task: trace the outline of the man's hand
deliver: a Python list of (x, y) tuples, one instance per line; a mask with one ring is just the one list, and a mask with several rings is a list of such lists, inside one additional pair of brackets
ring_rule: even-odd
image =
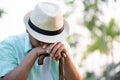
[(35, 51), (33, 52), (36, 53), (36, 57), (39, 57), (40, 53), (41, 54), (47, 53), (45, 48), (44, 48), (41, 46), (35, 48), (31, 51)]
[(48, 53), (49, 53), (53, 61), (54, 60), (58, 61), (61, 57), (61, 56), (66, 57), (66, 54), (67, 52), (64, 46), (61, 42), (56, 42), (58, 43), (52, 43), (48, 45), (50, 46), (47, 46), (46, 51)]
[(58, 61), (61, 57), (61, 56), (66, 57), (66, 54), (67, 52), (64, 45), (60, 42), (54, 43), (45, 43), (41, 42), (39, 47), (34, 48), (33, 51), (35, 51), (34, 54), (35, 52), (38, 58), (40, 54), (42, 54), (46, 53), (50, 54), (50, 55), (53, 61), (54, 60)]

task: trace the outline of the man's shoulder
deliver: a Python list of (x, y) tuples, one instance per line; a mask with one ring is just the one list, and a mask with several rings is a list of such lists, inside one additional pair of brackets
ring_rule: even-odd
[(21, 42), (21, 41), (24, 42), (25, 38), (28, 36), (27, 33), (22, 33), (24, 34), (14, 35), (10, 36), (1, 41), (0, 43), (4, 43), (15, 44)]

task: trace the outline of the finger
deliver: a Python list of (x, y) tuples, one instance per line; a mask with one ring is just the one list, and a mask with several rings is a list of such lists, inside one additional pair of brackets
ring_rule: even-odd
[(63, 52), (61, 53), (62, 57), (66, 57), (66, 54)]
[(57, 50), (60, 48), (61, 44), (59, 43), (57, 43), (53, 48), (51, 52), (51, 56), (54, 57), (55, 57), (56, 54), (60, 54), (56, 52), (58, 51)]
[(56, 56), (63, 55), (61, 54), (64, 49), (64, 48), (63, 44), (61, 44), (55, 55)]
[(49, 45), (46, 49), (47, 53), (49, 53), (50, 54), (53, 48), (57, 43), (53, 43)]
[(59, 56), (55, 57), (55, 60), (58, 61), (61, 57), (60, 53)]

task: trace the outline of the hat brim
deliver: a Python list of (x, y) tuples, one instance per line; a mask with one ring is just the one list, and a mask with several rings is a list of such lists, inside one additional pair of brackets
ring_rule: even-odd
[(60, 42), (65, 40), (69, 34), (69, 26), (66, 20), (64, 20), (64, 29), (60, 34), (52, 36), (44, 35), (37, 32), (30, 28), (30, 25), (29, 27), (28, 21), (31, 15), (32, 11), (31, 11), (27, 13), (24, 18), (24, 21), (26, 28), (30, 34), (31, 35), (36, 39), (40, 41), (49, 43)]

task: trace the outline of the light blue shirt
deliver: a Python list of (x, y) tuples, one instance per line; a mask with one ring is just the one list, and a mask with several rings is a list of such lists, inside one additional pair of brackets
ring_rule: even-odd
[[(17, 67), (25, 57), (32, 48), (29, 38), (28, 34), (26, 33), (16, 36), (11, 36), (7, 38), (1, 42), (0, 43), (0, 77), (4, 76), (11, 71)], [(47, 59), (46, 57), (46, 61), (45, 59), (44, 65), (40, 66), (38, 64), (36, 59), (36, 61), (33, 66), (31, 70), (27, 80), (45, 80), (44, 77), (46, 77), (49, 79), (47, 80), (50, 80), (49, 77), (48, 78), (47, 75), (50, 76), (51, 80), (58, 80), (59, 78), (59, 62), (54, 61), (54, 62), (52, 61), (50, 57), (48, 57)], [(70, 48), (66, 42), (63, 42), (63, 45), (64, 43), (68, 51), (71, 52), (70, 49)], [(49, 70), (46, 70), (47, 69)]]

